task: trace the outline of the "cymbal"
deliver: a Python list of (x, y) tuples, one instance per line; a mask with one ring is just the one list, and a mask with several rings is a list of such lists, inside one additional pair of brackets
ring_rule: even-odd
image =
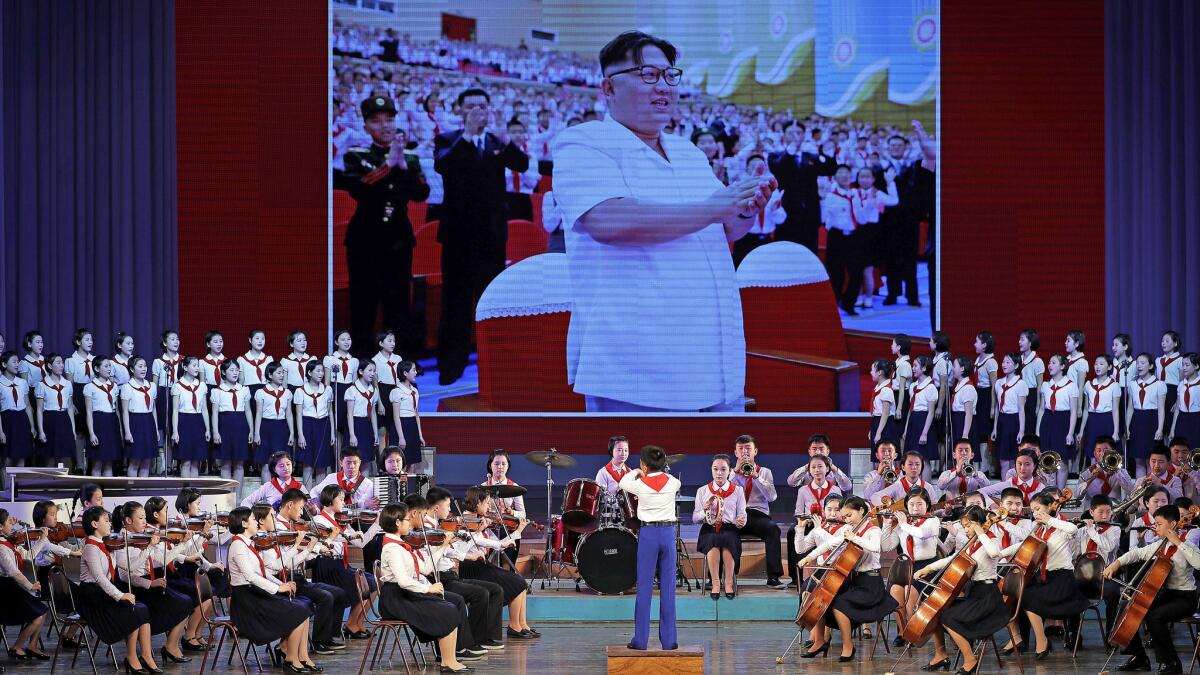
[(549, 459), (552, 468), (567, 468), (575, 466), (577, 462), (573, 457), (556, 451), (535, 451), (525, 454), (526, 459), (536, 465), (544, 467)]
[(489, 492), (501, 498), (514, 498), (523, 496), (528, 492), (527, 488), (517, 485), (492, 485), (480, 484), (475, 487)]
[(666, 464), (671, 465), (677, 464), (683, 461), (686, 457), (686, 453), (680, 453), (676, 454), (666, 455)]

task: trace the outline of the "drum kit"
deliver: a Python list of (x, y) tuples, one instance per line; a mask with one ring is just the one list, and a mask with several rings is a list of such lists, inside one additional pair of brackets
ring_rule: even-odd
[[(596, 481), (585, 478), (572, 479), (565, 486), (560, 514), (554, 514), (551, 499), (552, 479), (549, 472), (550, 468), (566, 468), (576, 465), (575, 459), (553, 450), (546, 452), (534, 452), (526, 455), (532, 463), (548, 466), (547, 501), (547, 551), (544, 570), (546, 574), (542, 584), (559, 579), (563, 571), (573, 568), (591, 590), (603, 595), (625, 593), (637, 584), (637, 540), (640, 524), (637, 515), (637, 497), (624, 491), (611, 494)], [(668, 455), (668, 464), (683, 461), (685, 454)], [(678, 502), (693, 501), (693, 497), (679, 497)], [(684, 573), (683, 580), (690, 587), (691, 582)]]

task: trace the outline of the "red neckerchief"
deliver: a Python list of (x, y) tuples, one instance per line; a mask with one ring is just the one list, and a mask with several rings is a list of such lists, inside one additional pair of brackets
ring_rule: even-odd
[(31, 366), (39, 369), (43, 373), (43, 377), (49, 374), (46, 368), (46, 365), (44, 359), (34, 357), (33, 353), (29, 353), (24, 356), (24, 361)]
[(420, 578), (419, 563), (417, 555), (412, 547), (401, 539), (396, 538), (392, 535), (385, 535), (383, 539), (383, 545), (399, 545), (407, 551), (412, 559), (414, 579)]
[[(366, 399), (368, 408), (367, 415), (369, 417), (374, 394), (374, 390), (369, 390), (364, 392), (358, 388), (357, 380), (352, 386), (361, 398)], [(305, 390), (306, 395), (313, 396)], [(314, 397), (314, 404), (315, 406), (316, 397)], [(324, 389), (320, 391), (323, 393)]]
[(744, 495), (748, 503), (753, 489), (753, 475), (759, 471), (756, 463), (752, 463), (753, 469), (751, 476), (745, 476)]
[[(982, 368), (989, 360), (994, 361), (994, 356), (991, 354), (983, 354), (977, 357), (973, 369), (973, 383), (978, 387), (979, 378), (979, 374)], [(994, 381), (990, 380), (990, 384), (994, 385)]]
[[(111, 407), (113, 404), (113, 397), (111, 392), (115, 386), (115, 383), (110, 381), (107, 387), (100, 385), (93, 380), (92, 384), (97, 389), (104, 392)], [(15, 386), (14, 388), (14, 400), (15, 398)]]
[[(1183, 403), (1184, 408), (1190, 408), (1191, 404), (1191, 397), (1190, 392), (1193, 387), (1200, 386), (1200, 377), (1196, 381), (1190, 382), (1184, 382), (1182, 383), (1184, 391), (1182, 396), (1180, 397)], [(1188, 410), (1182, 410), (1179, 412), (1191, 412)]]
[(876, 401), (878, 401), (882, 391), (886, 389), (890, 389), (889, 384), (885, 382), (877, 385), (874, 389), (872, 400), (872, 409)]
[(207, 364), (213, 368), (213, 384), (219, 386), (221, 382), (221, 374), (219, 369), (221, 364), (227, 359), (223, 354), (219, 355), (219, 359), (214, 362), (211, 358), (211, 354), (205, 356), (202, 360)]
[[(323, 518), (333, 529), (333, 531), (339, 534), (343, 533), (345, 528), (338, 525), (336, 518), (321, 510), (315, 517)], [(342, 558), (344, 568), (348, 568), (348, 553), (344, 548)]]
[(345, 480), (343, 471), (339, 470), (334, 477), (337, 483), (347, 494), (346, 501), (347, 505), (353, 505), (354, 501), (354, 494), (358, 486), (362, 484), (361, 474), (357, 477), (356, 481), (349, 481)]
[(19, 549), (11, 542), (6, 538), (0, 538), (0, 545), (7, 547), (14, 553), (18, 569), (19, 571), (23, 563), (23, 557)]
[(59, 384), (50, 384), (48, 378), (43, 381), (45, 386), (55, 390), (57, 395), (57, 401), (59, 410), (65, 410), (65, 403), (63, 397), (63, 391), (65, 387), (60, 378)]
[(143, 394), (145, 405), (147, 409), (147, 412), (151, 412), (152, 404), (152, 400), (149, 394), (150, 388), (149, 384), (147, 383), (144, 389), (135, 385), (131, 382), (129, 382), (130, 388)]
[(115, 574), (114, 563), (113, 565), (112, 557), (106, 546), (100, 541), (98, 541), (89, 536), (85, 541), (85, 545), (90, 545), (95, 547), (101, 551), (104, 555), (108, 564), (108, 577), (110, 580), (114, 578)]
[(640, 480), (657, 492), (661, 491), (663, 487), (669, 482), (669, 476), (663, 473), (658, 473), (654, 475), (647, 475), (643, 474), (639, 476), (639, 481)]
[(955, 388), (953, 394), (952, 401), (957, 401), (958, 395), (961, 390), (970, 383), (968, 379), (962, 379)]
[(1141, 380), (1135, 381), (1139, 389), (1139, 405), (1145, 406), (1144, 405), (1146, 394), (1146, 388), (1156, 383), (1158, 380), (1152, 377), (1149, 381), (1143, 384)]
[[(514, 502), (515, 498), (497, 498), (497, 502), (503, 512), (508, 513), (512, 511), (512, 505)], [(491, 475), (488, 475), (485, 480), (485, 485), (515, 485), (517, 484), (507, 477), (499, 481), (495, 480)]]
[(1101, 494), (1108, 495), (1111, 490), (1110, 478), (1113, 475), (1101, 469), (1097, 469), (1095, 475), (1099, 477), (1101, 481), (1100, 491)]
[[(1097, 549), (1096, 541), (1089, 539), (1085, 548), (1085, 552), (1095, 552)], [(1098, 534), (1104, 534), (1107, 530), (1111, 528), (1111, 524), (1104, 523), (1102, 524), (1097, 524), (1096, 527)]]
[(729, 498), (734, 492), (737, 486), (732, 481), (728, 481), (723, 489), (717, 487), (715, 481), (711, 481), (707, 486), (710, 492), (711, 493), (723, 499)]
[(334, 357), (341, 361), (340, 367), (342, 375), (340, 379), (344, 379), (348, 378), (349, 372), (349, 361), (354, 357), (348, 356), (342, 356), (335, 354)]
[(623, 476), (630, 472), (632, 470), (627, 466), (625, 466), (619, 471), (614, 468), (611, 461), (603, 467), (614, 481), (619, 482)]
[(265, 565), (261, 555), (251, 541), (239, 534), (234, 536), (234, 539), (241, 541), (257, 560), (260, 566), (260, 572), (263, 577), (267, 577)]
[(278, 477), (273, 477), (271, 480), (272, 486), (282, 495), (288, 489), (302, 489), (302, 484), (292, 476), (287, 484), (280, 484)]
[(163, 369), (167, 376), (168, 384), (173, 384), (176, 382), (177, 370), (177, 366), (183, 358), (178, 353), (173, 359), (169, 359), (164, 355), (158, 359), (163, 365)]
[(839, 185), (833, 189), (829, 194), (845, 199), (848, 203), (848, 209), (852, 225), (857, 229), (858, 223), (853, 210), (853, 196), (845, 194), (839, 191), (841, 189)]
[(233, 408), (233, 412), (238, 412), (237, 407), (238, 400), (237, 395), (236, 384), (234, 389), (226, 389), (223, 387), (219, 387), (220, 391), (231, 394), (231, 407)]
[[(910, 535), (904, 532), (903, 536), (905, 539), (905, 546), (908, 556), (911, 560), (915, 560), (914, 545), (914, 538)], [(918, 527), (925, 522), (926, 518), (924, 517), (917, 518), (912, 518), (910, 522), (913, 526)]]
[[(981, 548), (982, 544), (978, 539), (968, 550), (968, 554), (972, 555)], [(983, 532), (989, 538), (994, 539), (995, 537), (990, 530)]]
[(1177, 549), (1176, 545), (1169, 544), (1160, 551), (1159, 555), (1169, 560), (1172, 559)]
[(901, 476), (900, 483), (904, 489), (904, 494), (907, 495), (915, 487), (925, 487), (925, 481), (919, 477), (915, 483), (909, 483), (906, 477)]
[(1031, 496), (1037, 493), (1040, 487), (1040, 483), (1035, 477), (1027, 488), (1021, 484), (1018, 476), (1014, 476), (1011, 480), (1013, 486), (1020, 490), (1023, 494), (1024, 503), (1027, 507), (1029, 505)]
[(193, 387), (189, 387), (180, 380), (178, 383), (181, 388), (191, 393), (193, 410), (196, 412), (200, 412), (197, 394), (200, 385), (200, 381)]
[(1048, 403), (1048, 410), (1055, 411), (1057, 392), (1068, 387), (1071, 383), (1070, 379), (1064, 378), (1064, 382), (1060, 385), (1056, 385), (1052, 382), (1050, 383), (1050, 395)]
[(1091, 382), (1094, 394), (1092, 407), (1094, 413), (1100, 404), (1100, 397), (1102, 392), (1114, 384), (1115, 383), (1110, 377), (1107, 382), (1101, 386), (1096, 379)]
[(912, 398), (910, 402), (910, 409), (915, 410), (915, 405), (918, 395), (933, 384), (932, 379), (931, 379), (923, 385), (918, 386), (914, 383), (913, 387)]
[(399, 359), (393, 362), (394, 353), (384, 358), (385, 364), (391, 372), (393, 383), (398, 384), (399, 380), (397, 369), (398, 364), (401, 363)]
[(809, 506), (813, 513), (819, 514), (823, 508), (824, 500), (831, 493), (834, 484), (826, 478), (826, 485), (823, 487), (818, 487), (812, 481), (806, 486), (815, 501)]
[(1002, 382), (1001, 385), (1001, 391), (999, 399), (999, 406), (1000, 410), (998, 412), (1003, 412), (1006, 396), (1009, 390), (1013, 388), (1022, 381), (1018, 375), (1016, 380), (1010, 384)]
[(18, 389), (16, 383), (16, 379), (14, 379), (9, 381), (11, 382), (5, 386), (11, 387), (11, 391), (13, 402), (14, 407), (19, 404), (18, 393)]
[(854, 534), (860, 537), (864, 535), (868, 531), (877, 525), (869, 519), (864, 518), (863, 523), (855, 529)]
[(301, 357), (294, 357), (290, 355), (283, 357), (283, 360), (295, 362), (297, 366), (298, 377), (303, 382), (306, 377), (305, 371), (307, 363), (315, 357), (304, 353)]
[(262, 367), (267, 361), (268, 357), (264, 354), (260, 352), (260, 358), (256, 360), (250, 358), (250, 352), (248, 352), (241, 357), (249, 365), (254, 368), (257, 380), (261, 383), (264, 376)]
[[(80, 359), (85, 367), (85, 376), (89, 379), (93, 378), (92, 367), (93, 355), (89, 354), (84, 355), (80, 354)], [(79, 352), (75, 353), (79, 355)]]
[(280, 390), (277, 392), (268, 386), (264, 386), (261, 390), (265, 395), (270, 396), (275, 399), (275, 409), (277, 415), (281, 413), (281, 400), (287, 389)]
[(1176, 361), (1181, 358), (1181, 354), (1176, 354), (1175, 356), (1171, 357), (1164, 356), (1157, 359), (1158, 364), (1159, 366), (1158, 379), (1166, 381), (1166, 369)]

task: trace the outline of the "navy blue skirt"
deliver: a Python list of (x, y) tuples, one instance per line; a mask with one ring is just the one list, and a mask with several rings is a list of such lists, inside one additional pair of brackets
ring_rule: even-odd
[(942, 616), (942, 624), (947, 628), (971, 640), (986, 638), (1001, 630), (1006, 626), (1009, 613), (996, 583), (970, 582), (967, 587), (965, 595), (946, 608)]
[(309, 611), (304, 604), (290, 600), (287, 595), (270, 593), (250, 585), (233, 586), (230, 615), (241, 637), (246, 638), (256, 645), (263, 645), (286, 637), (296, 628), (309, 619)]
[[(965, 423), (965, 411), (956, 411), (951, 413), (951, 425), (952, 431), (951, 442), (954, 443), (960, 438), (964, 437), (963, 430)], [(978, 428), (982, 421), (977, 415), (973, 416), (970, 432), (966, 437), (969, 439), (972, 450), (978, 453), (979, 439)]]
[(83, 392), (86, 383), (80, 383), (72, 382), (72, 398), (75, 406), (76, 414), (76, 430), (79, 437), (86, 439), (88, 435), (85, 399)]
[(69, 411), (43, 411), (43, 418), (44, 431), (46, 438), (45, 444), (40, 450), (40, 454), (46, 457), (73, 457), (75, 453), (75, 435), (73, 431)]
[(133, 443), (128, 449), (128, 458), (133, 459), (149, 459), (157, 457), (158, 451), (158, 434), (153, 413), (129, 413), (129, 419), (130, 433), (133, 439)]
[(1031, 390), (1025, 402), (1025, 428), (1022, 434), (1036, 434), (1037, 422), (1037, 412), (1038, 396), (1037, 392)]
[[(170, 419), (171, 403), (170, 387), (159, 386), (157, 390), (155, 408), (155, 412), (160, 432), (164, 432), (164, 436), (170, 436), (166, 433)], [(164, 439), (164, 445), (168, 440)]]
[(122, 459), (124, 455), (124, 444), (118, 419), (116, 413), (106, 413), (94, 411), (92, 416), (95, 427), (93, 432), (100, 444), (93, 446), (89, 442), (86, 453), (88, 458), (95, 461), (114, 461)]
[(1181, 412), (1176, 415), (1175, 430), (1175, 436), (1181, 437), (1188, 440), (1189, 447), (1195, 447), (1200, 445), (1200, 412)]
[(219, 413), (218, 426), (222, 443), (214, 448), (214, 455), (217, 460), (245, 461), (251, 458), (249, 438), (250, 427), (247, 421), (245, 412), (228, 411)]
[(1019, 413), (1000, 413), (996, 422), (996, 444), (995, 453), (998, 460), (1011, 462), (1015, 461), (1021, 433)]
[(897, 429), (897, 421), (894, 416), (889, 415), (882, 418), (878, 416), (872, 416), (871, 419), (869, 435), (869, 441), (874, 444), (877, 431), (882, 423), (883, 428), (882, 433), (878, 435), (880, 439), (887, 439), (898, 440), (899, 436)]
[(193, 609), (193, 604), (189, 596), (167, 586), (166, 588), (133, 588), (133, 593), (139, 603), (146, 605), (150, 615), (151, 634), (154, 635), (167, 632), (187, 619)]
[[(369, 417), (354, 417), (352, 421), (355, 433), (357, 445), (353, 446), (359, 450), (364, 465), (375, 460), (375, 452), (376, 446), (375, 433), (371, 424), (371, 418)], [(347, 446), (351, 446), (348, 433), (345, 440)]]
[(321, 418), (305, 417), (301, 421), (306, 444), (305, 449), (296, 449), (296, 460), (299, 464), (316, 467), (331, 467), (335, 465), (335, 461), (331, 439), (330, 425), (331, 421), (329, 417)]
[(926, 436), (926, 444), (920, 444), (919, 440), (927, 417), (930, 413), (926, 411), (914, 411), (910, 413), (905, 439), (904, 452), (917, 451), (927, 460), (937, 460), (937, 443), (936, 424), (931, 424)]
[[(857, 573), (853, 574), (850, 579), (843, 584), (831, 605), (830, 609), (840, 611), (848, 617), (853, 624), (861, 625), (875, 623), (895, 610), (898, 604), (887, 591), (879, 574)], [(829, 615), (830, 623), (834, 617)]]
[[(992, 401), (992, 387), (977, 387), (977, 395), (975, 420), (972, 426), (980, 425), (980, 428), (991, 430), (993, 420)], [(982, 438), (982, 435), (977, 434), (977, 438)]]
[(741, 548), (739, 528), (734, 525), (727, 523), (723, 524), (719, 532), (711, 525), (704, 523), (701, 527), (697, 539), (696, 550), (704, 555), (713, 548), (725, 551), (729, 551), (735, 560), (739, 559), (741, 554)]
[(3, 448), (3, 456), (10, 458), (21, 459), (30, 457), (33, 453), (33, 436), (31, 427), (26, 411), (7, 410), (0, 413), (0, 424), (7, 440)]
[(390, 401), (390, 394), (396, 388), (395, 385), (391, 385), (379, 383), (380, 400), (384, 405), (384, 414), (378, 417), (379, 426), (388, 433), (387, 440), (387, 445), (395, 445), (398, 437), (398, 431), (396, 426), (396, 422), (392, 415), (392, 405)]
[(410, 466), (423, 460), (423, 445), (420, 439), (420, 433), (417, 417), (401, 417), (399, 420), (399, 427), (402, 432), (406, 444), (404, 448), (404, 460), (406, 466)]
[(379, 601), (379, 611), (384, 619), (406, 621), (426, 641), (436, 640), (451, 634), (466, 618), (461, 603), (455, 603), (437, 596), (421, 593), (414, 593), (403, 589), (394, 583), (385, 583)]
[(290, 447), (288, 446), (289, 432), (288, 422), (284, 419), (265, 419), (261, 419), (259, 434), (261, 443), (255, 448), (253, 461), (257, 464), (266, 464), (272, 454), (279, 451), (290, 452)]
[(331, 408), (333, 412), (333, 416), (336, 420), (336, 431), (341, 435), (345, 436), (347, 432), (347, 424), (345, 410), (345, 392), (353, 385), (333, 382), (334, 393), (333, 404)]
[(142, 625), (150, 623), (150, 613), (146, 605), (139, 602), (132, 605), (126, 602), (113, 600), (95, 582), (80, 583), (78, 596), (75, 601), (77, 612), (88, 622), (88, 627), (94, 631), (104, 644), (114, 644), (122, 641)]
[(1135, 409), (1130, 420), (1129, 440), (1127, 446), (1127, 452), (1130, 459), (1146, 460), (1156, 443), (1154, 436), (1158, 426), (1158, 414), (1157, 409), (1151, 409), (1139, 410)]
[(1099, 412), (1097, 413), (1089, 413), (1081, 441), (1081, 447), (1085, 456), (1091, 453), (1096, 439), (1101, 436), (1115, 437), (1112, 412)]
[(181, 461), (205, 461), (208, 457), (208, 444), (205, 438), (205, 423), (201, 413), (182, 413), (178, 413), (178, 431), (179, 441), (174, 454), (175, 459)]
[(1067, 453), (1066, 435), (1072, 431), (1070, 425), (1071, 411), (1055, 411), (1045, 410), (1042, 417), (1039, 434), (1042, 452), (1051, 451), (1058, 452), (1066, 461), (1070, 460)]
[(0, 626), (20, 626), (28, 623), (45, 614), (48, 610), (47, 606), (36, 596), (24, 590), (13, 577), (0, 576), (0, 594), (5, 600), (0, 606)]

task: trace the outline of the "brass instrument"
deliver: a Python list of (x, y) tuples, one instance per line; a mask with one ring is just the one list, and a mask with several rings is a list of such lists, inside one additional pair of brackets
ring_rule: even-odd
[(1040, 454), (1038, 458), (1038, 473), (1048, 477), (1056, 474), (1063, 464), (1062, 459), (1059, 453), (1054, 451), (1048, 451)]
[(1117, 517), (1135, 505), (1148, 490), (1152, 484), (1145, 482), (1130, 494), (1127, 499), (1113, 507), (1113, 514), (1111, 519), (1115, 522)]
[(896, 481), (898, 477), (898, 473), (892, 463), (890, 462), (884, 464), (880, 473), (886, 485), (890, 485)]
[(754, 462), (748, 458), (739, 465), (737, 472), (742, 475), (748, 477), (752, 476), (754, 472)]
[(1188, 468), (1182, 470), (1177, 473), (1181, 481), (1186, 480), (1190, 471), (1200, 470), (1200, 448), (1193, 448), (1189, 456), (1188, 464)]
[(961, 471), (961, 475), (965, 478), (970, 478), (974, 477), (977, 471), (973, 464), (968, 464), (963, 467)]
[[(1115, 473), (1123, 468), (1124, 461), (1122, 455), (1114, 450), (1110, 450), (1102, 454), (1099, 464), (1104, 471), (1108, 473)], [(1197, 459), (1200, 459), (1200, 453), (1197, 453)]]

